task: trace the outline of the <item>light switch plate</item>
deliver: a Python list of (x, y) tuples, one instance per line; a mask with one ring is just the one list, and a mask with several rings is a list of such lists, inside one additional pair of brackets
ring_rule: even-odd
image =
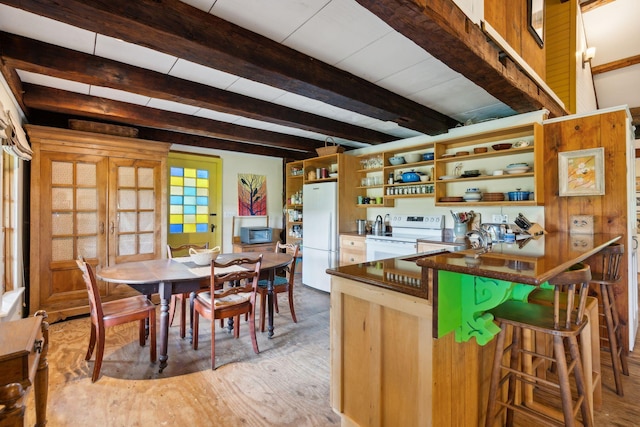
[(592, 215), (571, 215), (570, 218), (570, 224), (569, 228), (570, 234), (594, 234), (594, 219)]

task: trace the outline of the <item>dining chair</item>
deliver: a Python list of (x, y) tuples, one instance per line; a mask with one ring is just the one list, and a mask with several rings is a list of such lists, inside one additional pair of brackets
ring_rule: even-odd
[(215, 370), (215, 319), (235, 318), (235, 338), (239, 338), (240, 315), (245, 313), (249, 315), (250, 334), (254, 352), (259, 354), (255, 328), (255, 314), (256, 296), (262, 260), (262, 253), (256, 258), (251, 259), (245, 257), (225, 262), (213, 261), (211, 266), (210, 291), (197, 294), (194, 301), (193, 322), (193, 339), (192, 343), (194, 351), (198, 349), (199, 317), (201, 316), (211, 321), (211, 368)]
[[(180, 337), (185, 339), (186, 333), (186, 302), (190, 297), (189, 293), (172, 294), (169, 309), (169, 325), (172, 326), (175, 314), (176, 307), (179, 303), (181, 310), (180, 317)], [(167, 254), (170, 259), (175, 257), (184, 256), (188, 256), (190, 248), (197, 249), (208, 249), (208, 241), (203, 244), (185, 244), (177, 246), (172, 246), (167, 243)], [(201, 283), (201, 290), (205, 291), (209, 289), (209, 279), (204, 279)], [(192, 322), (192, 315), (190, 312), (190, 322)]]
[(146, 320), (149, 324), (150, 354), (151, 363), (156, 361), (156, 307), (146, 296), (140, 295), (102, 303), (94, 272), (91, 266), (80, 256), (76, 262), (82, 273), (87, 288), (89, 299), (91, 323), (91, 329), (89, 345), (85, 360), (89, 361), (95, 349), (95, 359), (92, 382), (98, 380), (103, 358), (105, 343), (105, 329), (112, 326), (139, 321), (139, 340), (140, 346), (144, 346), (146, 341)]
[[(291, 254), (293, 258), (289, 265), (278, 271), (275, 274), (273, 286), (273, 298), (275, 311), (279, 313), (277, 298), (277, 293), (288, 293), (289, 307), (293, 322), (297, 324), (297, 319), (295, 314), (293, 293), (295, 272), (297, 260), (299, 253), (299, 245), (295, 244), (288, 244), (276, 242), (275, 252), (285, 252)], [(258, 292), (260, 296), (260, 328), (261, 332), (265, 331), (266, 298), (268, 293), (267, 288), (267, 278), (264, 277), (266, 273), (262, 273), (261, 278), (258, 282)]]

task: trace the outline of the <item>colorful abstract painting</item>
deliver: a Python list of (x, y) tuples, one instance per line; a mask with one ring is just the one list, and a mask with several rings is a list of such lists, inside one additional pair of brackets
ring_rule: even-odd
[(263, 216), (267, 214), (266, 176), (262, 175), (248, 174), (238, 174), (238, 216)]

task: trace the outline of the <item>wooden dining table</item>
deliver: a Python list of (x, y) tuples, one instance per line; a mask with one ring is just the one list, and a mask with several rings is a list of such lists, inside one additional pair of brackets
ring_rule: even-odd
[[(146, 295), (158, 293), (160, 297), (160, 333), (158, 340), (160, 345), (159, 358), (160, 364), (159, 369), (160, 373), (167, 366), (168, 358), (169, 306), (172, 294), (197, 292), (200, 288), (201, 279), (210, 277), (211, 266), (199, 266), (186, 259), (163, 259), (129, 262), (98, 269), (96, 273), (97, 277), (106, 282), (126, 284)], [(276, 270), (290, 264), (292, 256), (286, 253), (267, 252), (262, 254), (261, 272), (267, 273), (268, 338), (272, 338), (274, 334), (273, 320), (274, 300), (273, 286)], [(240, 258), (254, 258), (259, 254), (253, 253), (228, 253), (220, 254), (216, 260), (221, 263)]]

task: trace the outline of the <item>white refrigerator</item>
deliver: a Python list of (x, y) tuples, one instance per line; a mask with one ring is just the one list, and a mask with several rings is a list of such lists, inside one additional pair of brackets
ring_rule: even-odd
[(330, 277), (326, 272), (326, 268), (332, 268), (338, 265), (338, 240), (337, 217), (337, 182), (326, 182), (325, 183), (305, 184), (303, 188), (303, 253), (302, 284), (327, 292), (330, 292)]

